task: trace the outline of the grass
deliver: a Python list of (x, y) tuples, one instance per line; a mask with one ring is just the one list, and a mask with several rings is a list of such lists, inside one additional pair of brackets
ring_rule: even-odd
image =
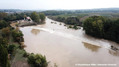
[(14, 58), (12, 62), (23, 61), (27, 60), (27, 58), (23, 57), (23, 56), (25, 52), (25, 50), (21, 49), (17, 48), (19, 49), (16, 49)]
[(23, 49), (21, 49), (19, 44), (14, 42), (12, 44), (16, 45), (15, 46), (14, 50), (11, 57), (11, 63), (13, 63), (19, 61), (26, 61), (28, 59), (24, 57), (23, 56), (26, 51)]

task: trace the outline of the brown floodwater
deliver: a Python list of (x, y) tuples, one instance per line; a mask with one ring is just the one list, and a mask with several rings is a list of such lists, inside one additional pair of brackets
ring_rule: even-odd
[[(47, 60), (49, 63), (49, 67), (54, 67), (55, 63), (58, 67), (93, 67), (91, 66), (81, 66), (76, 64), (117, 64), (114, 66), (92, 66), (95, 67), (119, 67), (119, 51), (115, 51), (110, 49), (110, 45), (112, 45), (116, 47), (119, 47), (117, 43), (110, 41), (102, 39), (99, 39), (86, 35), (82, 28), (78, 30), (71, 29), (67, 29), (67, 28), (62, 22), (61, 26), (60, 23), (56, 21), (54, 21), (50, 19), (46, 18), (46, 24), (34, 26), (22, 27), (20, 29), (23, 33), (24, 34), (24, 38), (25, 42), (24, 42), (26, 46), (25, 50), (30, 53), (38, 53), (46, 56)], [(55, 22), (56, 23), (51, 23), (51, 22)]]

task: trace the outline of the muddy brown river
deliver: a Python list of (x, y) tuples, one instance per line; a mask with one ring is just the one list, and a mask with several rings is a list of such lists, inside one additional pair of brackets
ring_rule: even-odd
[[(82, 28), (78, 30), (71, 29), (67, 29), (67, 27), (62, 23), (60, 26), (59, 22), (51, 20), (52, 19), (46, 18), (46, 24), (34, 26), (23, 27), (19, 29), (23, 32), (24, 36), (24, 38), (25, 42), (24, 42), (27, 47), (25, 49), (27, 52), (32, 53), (38, 53), (46, 56), (47, 60), (49, 63), (49, 67), (54, 67), (54, 65), (57, 65), (58, 67), (119, 67), (119, 51), (115, 51), (110, 49), (110, 45), (114, 45), (115, 47), (119, 47), (117, 43), (102, 39), (93, 38), (93, 37), (86, 35)], [(96, 64), (95, 66), (91, 66), (91, 64)], [(55, 22), (56, 23), (51, 23), (51, 22)], [(88, 65), (88, 66), (85, 65), (89, 64)], [(102, 66), (100, 65), (103, 64)], [(83, 65), (84, 63), (84, 66)]]

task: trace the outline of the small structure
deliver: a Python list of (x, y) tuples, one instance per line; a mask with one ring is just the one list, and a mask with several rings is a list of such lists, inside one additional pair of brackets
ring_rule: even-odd
[(26, 21), (32, 22), (32, 20), (29, 16), (23, 19)]
[(24, 20), (18, 20), (17, 23), (24, 23), (22, 24), (27, 23), (33, 23), (32, 19), (28, 16), (29, 17), (25, 17)]

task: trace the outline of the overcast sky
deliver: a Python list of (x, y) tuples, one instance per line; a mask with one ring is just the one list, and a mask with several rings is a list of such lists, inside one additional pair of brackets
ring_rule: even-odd
[(119, 7), (119, 0), (0, 0), (0, 9), (34, 9), (36, 10), (40, 9), (38, 10), (43, 9), (85, 9), (100, 8), (115, 8)]

